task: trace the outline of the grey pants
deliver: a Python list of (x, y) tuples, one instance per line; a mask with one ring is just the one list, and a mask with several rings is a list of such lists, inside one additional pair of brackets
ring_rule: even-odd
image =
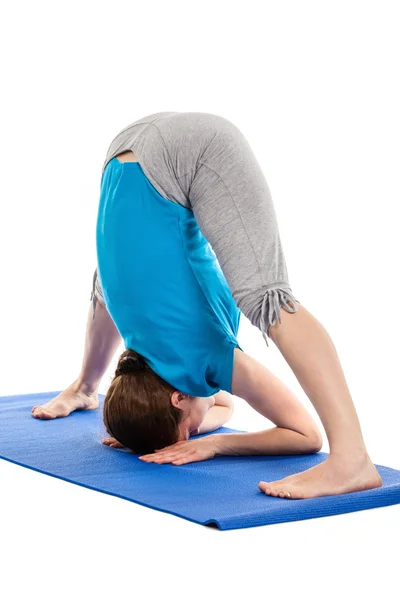
[[(186, 113), (168, 112), (151, 115), (137, 121), (120, 132), (109, 147), (103, 169), (112, 158), (127, 150), (133, 151), (149, 181), (163, 197), (193, 210), (198, 225), (214, 251), (238, 307), (254, 326), (260, 329), (268, 346), (269, 326), (281, 321), (280, 308), (296, 313), (298, 303), (291, 290), (274, 207), (267, 181), (249, 144), (240, 130), (225, 118), (207, 113)], [(96, 298), (105, 303), (95, 269), (92, 294), (94, 318)]]
[(92, 286), (92, 290), (90, 299), (92, 302), (92, 310), (93, 308), (92, 316), (93, 320), (95, 316), (95, 311), (97, 302), (98, 300), (101, 304), (105, 305), (104, 297), (102, 291), (101, 285), (99, 282), (99, 278), (98, 273), (96, 268), (94, 272)]

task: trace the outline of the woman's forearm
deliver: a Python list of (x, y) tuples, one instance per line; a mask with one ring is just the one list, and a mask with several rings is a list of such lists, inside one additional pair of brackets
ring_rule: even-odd
[(216, 453), (220, 455), (279, 455), (302, 454), (315, 453), (321, 448), (313, 439), (295, 431), (288, 429), (279, 427), (275, 427), (270, 429), (258, 432), (252, 433), (215, 434)]

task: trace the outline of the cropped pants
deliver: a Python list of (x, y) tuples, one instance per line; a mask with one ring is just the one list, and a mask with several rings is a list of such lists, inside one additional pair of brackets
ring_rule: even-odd
[[(192, 210), (201, 231), (211, 245), (226, 279), (237, 306), (253, 325), (259, 328), (268, 346), (269, 327), (281, 321), (281, 308), (291, 313), (296, 312), (300, 303), (293, 294), (289, 282), (287, 267), (280, 237), (275, 210), (268, 184), (260, 166), (246, 138), (234, 124), (224, 118), (212, 115), (204, 126), (204, 113), (184, 113), (186, 120), (191, 119), (191, 134), (205, 135), (205, 127), (211, 126), (214, 133), (196, 162), (196, 171), (188, 186), (189, 191), (184, 201), (172, 199)], [(105, 303), (96, 267), (93, 278), (91, 299), (93, 303), (93, 319), (95, 314), (96, 300)], [(152, 184), (156, 185), (158, 171), (155, 164), (153, 174), (150, 162), (145, 164), (144, 170)], [(141, 167), (141, 145), (138, 150), (133, 146), (119, 144), (119, 153), (130, 149), (134, 150)], [(118, 155), (115, 148), (108, 158)]]

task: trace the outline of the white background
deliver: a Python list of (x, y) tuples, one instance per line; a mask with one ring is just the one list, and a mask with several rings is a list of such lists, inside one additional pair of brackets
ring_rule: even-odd
[[(1, 258), (1, 366), (0, 395), (62, 390), (79, 375), (95, 260), (95, 226), (102, 164), (111, 139), (123, 128), (144, 115), (162, 111), (198, 111), (219, 114), (233, 121), (248, 138), (263, 168), (274, 200), (292, 288), (299, 301), (325, 325), (338, 349), (373, 462), (400, 469), (399, 425), (399, 235), (399, 6), (395, 1), (210, 2), (169, 2), (9, 2), (0, 14), (0, 38), (2, 62), (0, 254)], [(342, 598), (396, 595), (400, 505), (320, 519), (234, 531), (219, 532), (0, 461), (1, 509), (0, 596), (10, 598), (210, 598), (241, 597)], [(242, 316), (239, 339), (245, 350), (267, 365), (293, 389), (315, 417), (314, 409), (274, 344), (267, 349), (260, 333)], [(230, 426), (254, 431), (271, 426), (238, 399)], [(102, 381), (101, 393), (105, 393), (120, 350)]]

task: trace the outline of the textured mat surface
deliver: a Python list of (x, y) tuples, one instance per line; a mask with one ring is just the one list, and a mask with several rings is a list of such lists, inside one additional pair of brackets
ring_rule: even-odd
[[(211, 460), (179, 466), (144, 463), (133, 454), (125, 450), (110, 449), (100, 442), (106, 436), (100, 410), (76, 412), (65, 418), (42, 422), (31, 417), (31, 407), (36, 404), (43, 404), (57, 395), (58, 391), (0, 397), (0, 458), (101, 492), (113, 495), (202, 524), (215, 524), (222, 530), (243, 528), (333, 515), (400, 503), (400, 471), (384, 466), (376, 465), (383, 480), (383, 488), (342, 495), (303, 500), (289, 500), (269, 497), (257, 490), (259, 480), (272, 481), (314, 466), (326, 458), (326, 453), (298, 456), (217, 457)], [(232, 432), (232, 429), (222, 428), (218, 432)], [(100, 395), (100, 408), (105, 396)]]

